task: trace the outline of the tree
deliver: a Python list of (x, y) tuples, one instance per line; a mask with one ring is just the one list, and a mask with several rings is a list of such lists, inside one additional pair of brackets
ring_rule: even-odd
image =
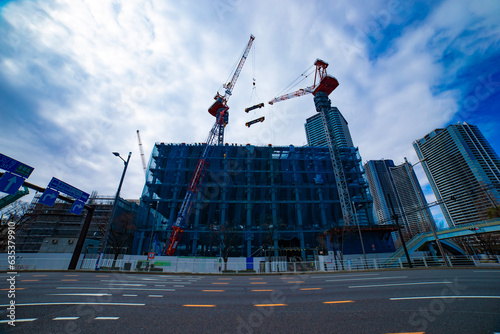
[(8, 242), (7, 234), (9, 226), (13, 226), (15, 232), (31, 217), (27, 213), (29, 208), (30, 202), (19, 201), (19, 200), (8, 205), (0, 210), (0, 252), (5, 252), (7, 248)]
[[(121, 253), (123, 249), (129, 242), (133, 236), (134, 232), (136, 229), (135, 221), (136, 219), (135, 214), (127, 212), (115, 217), (114, 221), (109, 225), (109, 229), (107, 241), (107, 245), (111, 246), (114, 257), (112, 267), (114, 267), (116, 263), (117, 258)], [(106, 224), (99, 224), (100, 233), (104, 236), (106, 235)]]
[(217, 225), (211, 225), (210, 228), (219, 244), (218, 248), (220, 249), (221, 255), (224, 261), (224, 271), (228, 270), (227, 269), (227, 263), (229, 255), (231, 251), (234, 247), (236, 243), (237, 230), (236, 227), (226, 222), (225, 224)]
[(499, 218), (500, 216), (500, 207), (496, 206), (488, 209), (487, 212), (488, 219), (492, 219)]

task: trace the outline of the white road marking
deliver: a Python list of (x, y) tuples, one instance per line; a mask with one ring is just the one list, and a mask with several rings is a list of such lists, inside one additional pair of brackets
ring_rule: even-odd
[(391, 277), (381, 277), (363, 278), (356, 278), (346, 279), (328, 280), (324, 280), (327, 282), (331, 282), (348, 281), (367, 280), (373, 280), (390, 279), (403, 278), (407, 278), (407, 276), (395, 276)]
[(61, 296), (101, 296), (99, 297), (106, 296), (112, 296), (112, 294), (104, 293), (63, 293), (59, 294), (48, 294), (46, 295)]
[(435, 284), (451, 284), (454, 282), (446, 281), (441, 281), (439, 282), (425, 282), (405, 283), (399, 283), (389, 284), (369, 285), (349, 286), (349, 288), (357, 288), (376, 287), (381, 287), (396, 286), (415, 285)]
[(336, 278), (346, 277), (359, 276), (377, 276), (380, 274), (376, 273), (370, 273), (368, 274), (348, 274), (330, 275), (321, 275), (311, 276), (310, 278), (314, 279), (331, 278), (335, 277)]
[(172, 287), (184, 287), (184, 285), (175, 285)]
[(94, 318), (94, 320), (117, 320), (120, 318), (118, 317), (98, 317)]
[(139, 295), (135, 294), (124, 294), (121, 296), (130, 297), (135, 297)]
[(456, 296), (431, 296), (411, 297), (397, 297), (389, 298), (389, 300), (409, 300), (430, 299), (500, 299), (500, 296), (462, 296), (458, 295)]
[(148, 297), (156, 297), (161, 298), (164, 296), (162, 295), (148, 295)]
[(137, 284), (121, 283), (105, 283), (103, 284), (112, 285), (117, 285), (132, 286), (146, 286), (146, 284)]
[(478, 272), (483, 273), (488, 272), (499, 273), (500, 271), (500, 270), (476, 270), (472, 272)]
[(86, 289), (113, 290), (132, 290), (136, 291), (140, 290), (145, 291), (175, 291), (175, 289), (158, 289), (138, 288), (130, 288), (110, 287), (58, 287), (55, 289)]
[[(15, 318), (14, 323), (21, 322), (29, 322), (37, 320), (39, 318), (29, 318), (25, 319), (16, 319)], [(8, 323), (12, 321), (10, 320), (2, 320), (1, 319), (0, 324), (3, 323)], [(16, 306), (18, 305), (17, 303)], [(6, 306), (8, 306), (7, 304)]]
[(76, 320), (80, 318), (81, 317), (57, 317), (55, 318), (51, 319), (53, 320)]
[(165, 287), (164, 283), (163, 285), (156, 285), (154, 286), (161, 287)]
[[(146, 304), (140, 303), (108, 303), (102, 302), (104, 303), (94, 302), (48, 302), (46, 303), (25, 303), (17, 304), (16, 302), (16, 307), (21, 306), (39, 306), (60, 305), (99, 305), (120, 306), (143, 306)], [(6, 304), (4, 305), (0, 305), (0, 307), (7, 307), (11, 304)]]

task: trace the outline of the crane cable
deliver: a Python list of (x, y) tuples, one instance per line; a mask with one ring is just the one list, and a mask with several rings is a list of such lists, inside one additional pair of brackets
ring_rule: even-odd
[(311, 71), (311, 68), (315, 66), (313, 65), (312, 65), (309, 67), (304, 71), (286, 87), (279, 93), (276, 95), (279, 96), (284, 95), (290, 91), (296, 86), (312, 74), (315, 71)]

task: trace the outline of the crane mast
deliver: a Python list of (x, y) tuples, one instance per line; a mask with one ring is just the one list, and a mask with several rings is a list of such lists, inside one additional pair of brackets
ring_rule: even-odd
[(231, 80), (227, 85), (223, 85), (225, 90), (224, 95), (217, 93), (214, 99), (216, 100), (207, 112), (217, 118), (210, 132), (204, 145), (194, 173), (191, 179), (184, 199), (175, 221), (172, 227), (172, 231), (168, 241), (162, 253), (171, 256), (174, 254), (187, 224), (194, 204), (202, 183), (216, 145), (223, 145), (224, 135), (224, 129), (228, 122), (228, 110), (227, 101), (232, 94), (233, 89), (239, 76), (255, 38), (252, 34), (246, 47)]
[(300, 89), (294, 92), (277, 97), (269, 102), (271, 105), (278, 102), (305, 95), (310, 93), (314, 95), (314, 101), (317, 112), (320, 113), (334, 173), (340, 201), (344, 225), (349, 225), (353, 222), (354, 216), (343, 166), (338, 146), (332, 138), (331, 131), (328, 125), (328, 113), (331, 108), (331, 103), (328, 96), (339, 84), (336, 78), (327, 75), (326, 69), (329, 64), (317, 58), (315, 63), (316, 69), (313, 85), (304, 89)]
[(147, 174), (147, 170), (145, 158), (143, 147), (141, 139), (139, 132), (139, 130), (137, 130), (137, 135), (138, 139), (139, 147), (143, 169), (146, 176)]

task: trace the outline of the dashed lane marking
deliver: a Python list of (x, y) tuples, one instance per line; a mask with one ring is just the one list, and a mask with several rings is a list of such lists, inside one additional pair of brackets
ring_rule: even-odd
[(289, 281), (286, 283), (292, 283), (290, 284), (297, 283), (304, 283), (304, 281)]
[(121, 296), (128, 297), (135, 297), (139, 295), (135, 294), (124, 294)]
[(175, 289), (159, 289), (139, 288), (132, 288), (112, 287), (104, 287), (100, 286), (102, 287), (58, 287), (55, 289), (84, 289), (88, 290), (95, 289), (103, 290), (101, 289), (110, 290), (124, 290), (143, 291), (175, 291)]
[(225, 290), (202, 290), (202, 292), (225, 292)]
[(377, 287), (383, 287), (396, 286), (415, 285), (435, 284), (451, 284), (454, 282), (448, 281), (442, 281), (438, 282), (423, 282), (403, 283), (386, 284), (372, 285), (365, 285), (353, 286), (349, 286), (349, 288), (358, 288)]
[(48, 294), (46, 295), (61, 296), (94, 296), (99, 297), (106, 296), (110, 296), (113, 294), (103, 293), (63, 293), (59, 294)]
[(268, 307), (283, 306), (287, 306), (287, 304), (256, 304), (253, 306), (258, 307)]
[(249, 278), (249, 280), (261, 280), (264, 278)]
[(326, 301), (322, 303), (325, 304), (335, 304), (348, 303), (352, 303), (355, 301), (349, 300), (345, 300), (343, 301)]
[(95, 318), (93, 319), (95, 320), (117, 320), (121, 317), (97, 317)]
[(62, 279), (59, 281), (79, 281), (76, 279)]
[(40, 281), (38, 279), (35, 279), (31, 280), (21, 280), (21, 282), (31, 282)]
[(249, 284), (267, 284), (267, 282), (252, 282)]
[[(0, 289), (0, 291), (9, 291), (13, 289), (6, 288), (4, 289)], [(23, 290), (27, 288), (16, 288), (13, 290), (17, 291), (18, 290)]]
[(53, 320), (76, 320), (80, 318), (81, 317), (57, 317), (55, 318), (51, 319)]
[(270, 292), (275, 290), (272, 289), (255, 289), (250, 291), (254, 292)]
[[(21, 322), (29, 322), (37, 320), (39, 318), (29, 318), (25, 319), (16, 319), (15, 318), (14, 323)], [(0, 324), (3, 323), (8, 323), (12, 321), (10, 320), (2, 320), (1, 319)], [(17, 304), (16, 305), (17, 307)]]
[(381, 274), (375, 273), (369, 273), (367, 274), (347, 274), (329, 275), (322, 275), (312, 276), (309, 278), (314, 279), (333, 278), (349, 277), (362, 276), (377, 276)]
[(163, 295), (148, 295), (148, 297), (159, 298), (163, 298)]
[(500, 296), (471, 296), (457, 295), (455, 296), (429, 296), (409, 297), (397, 297), (389, 298), (389, 300), (410, 300), (431, 299), (500, 299)]
[(32, 275), (32, 277), (45, 277), (48, 275), (42, 275), (38, 274), (36, 275)]
[(78, 277), (79, 275), (70, 274), (66, 274), (63, 276), (72, 277)]
[(181, 306), (186, 307), (216, 307), (216, 305), (203, 305), (197, 304), (199, 305), (193, 304), (186, 304)]
[(316, 290), (320, 290), (323, 288), (300, 288), (302, 289), (298, 289), (303, 291)]
[(232, 280), (232, 278), (218, 278), (218, 280)]
[(406, 278), (409, 276), (392, 276), (390, 277), (379, 277), (363, 278), (359, 278), (341, 279), (329, 280), (325, 280), (325, 282), (334, 282), (349, 281), (368, 280), (374, 280), (391, 279)]
[[(47, 302), (45, 303), (23, 303), (17, 304), (16, 302), (16, 307), (23, 306), (43, 306), (64, 305), (98, 305), (119, 306), (145, 306), (145, 304), (143, 303), (121, 303), (89, 302)], [(4, 305), (0, 305), (0, 307), (6, 307), (10, 306), (10, 304), (6, 304)]]
[(220, 282), (214, 282), (210, 284), (217, 285), (226, 285), (230, 283)]

